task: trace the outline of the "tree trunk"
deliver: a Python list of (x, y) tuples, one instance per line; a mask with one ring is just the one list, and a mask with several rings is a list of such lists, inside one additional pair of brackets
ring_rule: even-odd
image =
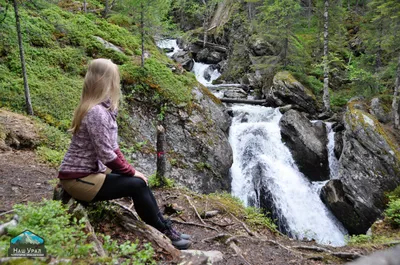
[(283, 56), (283, 63), (285, 69), (287, 65), (287, 56), (288, 52), (289, 40), (287, 36), (284, 40)]
[(157, 144), (156, 142), (157, 148), (157, 163), (156, 178), (160, 184), (161, 188), (162, 187), (166, 185), (166, 179), (165, 181), (166, 173), (166, 157), (165, 153), (166, 141), (165, 131), (164, 126), (160, 125), (158, 126), (157, 127)]
[(84, 13), (87, 13), (87, 2), (88, 1), (84, 0), (83, 7)]
[(399, 127), (399, 103), (398, 96), (400, 88), (400, 57), (399, 55), (397, 70), (396, 74), (396, 78), (394, 92), (392, 105), (392, 109), (394, 118), (394, 128), (398, 129)]
[(312, 11), (312, 0), (308, 0), (308, 13), (307, 11), (308, 15), (308, 26), (310, 29), (311, 25)]
[(109, 0), (105, 0), (105, 6), (102, 17), (105, 18), (107, 17), (109, 10)]
[(324, 78), (323, 95), (323, 99), (325, 111), (330, 112), (330, 104), (329, 85), (329, 63), (328, 59), (329, 51), (329, 36), (328, 31), (329, 27), (328, 20), (329, 19), (328, 14), (329, 4), (329, 0), (325, 0), (324, 13), (324, 53), (323, 57), (324, 73)]
[(144, 56), (145, 52), (144, 47), (144, 6), (142, 2), (141, 4), (141, 52), (142, 50), (141, 59), (141, 66), (143, 69), (144, 65)]
[(29, 88), (27, 76), (26, 67), (24, 55), (24, 51), (23, 47), (21, 31), (20, 24), (18, 9), (17, 1), (13, 0), (15, 15), (17, 31), (19, 49), (20, 55), (21, 65), (24, 83), (24, 91), (25, 95), (26, 107), (27, 113), (30, 115), (34, 115), (30, 97), (30, 93)]

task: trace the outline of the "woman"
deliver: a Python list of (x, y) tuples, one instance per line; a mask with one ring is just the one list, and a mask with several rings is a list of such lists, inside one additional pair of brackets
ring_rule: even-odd
[(58, 176), (63, 187), (71, 196), (78, 200), (89, 202), (117, 199), (123, 197), (132, 197), (137, 213), (143, 221), (159, 230), (171, 239), (173, 245), (179, 249), (186, 249), (191, 245), (190, 236), (176, 232), (171, 226), (171, 222), (164, 219), (160, 212), (155, 199), (148, 186), (147, 179), (142, 173), (134, 169), (125, 159), (118, 146), (117, 139), (117, 127), (116, 118), (120, 95), (120, 79), (117, 65), (106, 59), (95, 59), (90, 64), (85, 77), (81, 99), (74, 113), (71, 130), (73, 134), (72, 141), (60, 167)]

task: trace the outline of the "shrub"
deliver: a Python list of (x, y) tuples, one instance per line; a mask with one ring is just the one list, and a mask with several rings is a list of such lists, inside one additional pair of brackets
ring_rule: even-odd
[(388, 207), (385, 211), (385, 216), (390, 220), (393, 225), (397, 227), (400, 226), (400, 199), (393, 199), (389, 202)]

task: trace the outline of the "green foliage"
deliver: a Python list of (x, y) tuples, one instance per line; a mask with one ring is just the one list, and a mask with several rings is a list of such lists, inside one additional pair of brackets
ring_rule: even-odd
[(220, 193), (214, 193), (207, 195), (211, 202), (218, 203), (214, 207), (218, 208), (218, 206), (224, 205), (222, 210), (226, 210), (236, 216), (236, 217), (244, 219), (246, 223), (247, 223), (253, 227), (257, 228), (261, 228), (265, 227), (269, 229), (275, 233), (277, 227), (271, 218), (265, 215), (260, 209), (252, 207), (245, 207), (240, 199), (227, 192)]
[(202, 171), (206, 169), (211, 169), (211, 168), (210, 164), (203, 162), (197, 162), (199, 163), (195, 163), (195, 168), (196, 166), (197, 170)]
[(389, 203), (387, 208), (385, 211), (385, 215), (391, 222), (394, 226), (399, 227), (400, 225), (400, 199), (394, 199), (392, 198)]
[(372, 237), (367, 235), (361, 234), (360, 235), (346, 236), (346, 240), (348, 245), (352, 246), (356, 245), (365, 244), (372, 241)]
[(145, 264), (150, 265), (156, 264), (153, 258), (154, 254), (154, 250), (149, 242), (142, 245), (143, 249), (139, 250), (139, 242), (137, 239), (134, 243), (128, 240), (121, 244), (118, 244), (117, 241), (112, 240), (109, 235), (103, 237), (104, 244), (104, 248), (110, 256), (116, 258), (121, 256), (130, 257), (120, 264), (139, 265)]
[(160, 179), (155, 175), (157, 174), (153, 174), (148, 177), (148, 181), (149, 187), (154, 188), (162, 187), (165, 188), (171, 188), (175, 186), (175, 181), (172, 179), (166, 177), (165, 176), (163, 180), (165, 184), (161, 183)]
[(78, 220), (74, 219), (67, 211), (60, 201), (43, 200), (41, 203), (34, 203), (30, 202), (26, 205), (22, 205), (18, 204), (14, 206), (17, 215), (21, 218), (21, 222), (14, 228), (8, 229), (8, 236), (1, 239), (9, 242), (10, 238), (17, 236), (18, 234), (27, 229), (37, 234), (45, 239), (47, 254), (59, 257), (76, 258), (84, 258), (94, 252), (92, 244), (86, 244), (87, 236), (84, 231), (85, 223), (84, 219)]

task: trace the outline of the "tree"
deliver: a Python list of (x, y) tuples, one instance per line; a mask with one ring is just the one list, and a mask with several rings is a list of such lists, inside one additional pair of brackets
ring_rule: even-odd
[(33, 110), (31, 102), (30, 94), (27, 76), (26, 65), (24, 55), (24, 51), (21, 32), (20, 21), (18, 9), (18, 5), (17, 0), (13, 0), (14, 11), (15, 13), (16, 25), (18, 40), (19, 49), (21, 64), (22, 71), (24, 83), (24, 89), (26, 105), (26, 110), (29, 115), (34, 115)]
[(262, 22), (262, 27), (265, 28), (264, 32), (266, 32), (265, 37), (272, 40), (281, 47), (280, 60), (284, 68), (285, 68), (291, 63), (290, 56), (293, 51), (294, 43), (298, 42), (295, 33), (295, 27), (300, 18), (301, 7), (298, 1), (288, 0), (266, 0), (261, 8), (259, 16)]
[[(369, 7), (374, 13), (371, 23), (377, 22), (378, 23), (384, 23), (388, 18), (390, 21), (389, 28), (383, 41), (382, 38), (379, 43), (379, 50), (385, 50), (389, 53), (393, 55), (392, 57), (397, 59), (397, 70), (395, 74), (394, 90), (393, 95), (392, 105), (392, 109), (394, 121), (394, 128), (400, 128), (399, 107), (399, 101), (400, 79), (400, 48), (398, 44), (400, 25), (400, 2), (397, 0), (373, 0), (369, 3)], [(380, 61), (381, 55), (378, 56), (379, 59)]]
[(328, 63), (329, 47), (329, 0), (325, 0), (324, 7), (324, 50), (323, 57), (324, 77), (323, 98), (323, 100), (325, 111), (330, 112), (330, 105), (329, 84), (329, 67)]
[(164, 22), (164, 20), (169, 11), (171, 4), (171, 0), (121, 0), (119, 8), (121, 13), (123, 13), (132, 16), (135, 21), (139, 21), (139, 25), (141, 38), (141, 66), (144, 67), (145, 60), (145, 42), (146, 36), (153, 36), (158, 34), (164, 29), (166, 25)]

